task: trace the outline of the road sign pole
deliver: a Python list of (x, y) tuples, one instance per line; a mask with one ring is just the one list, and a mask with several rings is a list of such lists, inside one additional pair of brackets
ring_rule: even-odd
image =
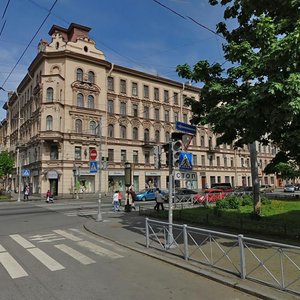
[[(18, 200), (16, 201), (20, 202), (21, 200), (21, 186), (22, 176), (21, 171), (22, 173), (21, 166), (20, 152), (17, 153), (19, 153), (18, 157), (19, 155), (19, 160), (18, 164), (19, 162), (18, 170), (19, 168), (19, 172), (18, 176), (19, 174), (18, 183), (19, 181), (18, 186)], [(19, 149), (16, 150), (19, 151)]]

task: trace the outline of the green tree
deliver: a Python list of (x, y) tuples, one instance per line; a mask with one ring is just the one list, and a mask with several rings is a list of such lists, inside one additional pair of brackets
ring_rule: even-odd
[[(237, 147), (257, 141), (267, 144), (271, 142), (276, 145), (299, 164), (300, 160), (300, 120), (299, 116), (300, 110), (300, 17), (299, 0), (266, 0), (262, 1), (242, 0), (209, 0), (211, 5), (224, 5), (224, 21), (217, 24), (217, 32), (223, 36), (225, 41), (223, 45), (224, 56), (227, 64), (213, 63), (211, 64), (207, 61), (199, 61), (193, 68), (186, 64), (177, 66), (177, 71), (180, 76), (191, 81), (204, 83), (201, 92), (201, 101), (188, 100), (194, 114), (192, 120), (193, 124), (210, 124), (214, 132), (219, 136), (218, 143), (230, 143), (234, 142)], [(231, 21), (230, 26), (236, 27), (230, 30), (225, 22)], [(228, 68), (224, 67), (229, 63)]]
[(15, 164), (14, 159), (7, 151), (4, 151), (0, 153), (0, 177), (1, 177), (5, 180), (9, 174), (11, 174)]

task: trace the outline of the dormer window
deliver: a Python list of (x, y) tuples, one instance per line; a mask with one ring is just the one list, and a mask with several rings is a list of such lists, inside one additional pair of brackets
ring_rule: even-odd
[(83, 81), (83, 70), (79, 68), (78, 68), (76, 73), (76, 77), (77, 81)]

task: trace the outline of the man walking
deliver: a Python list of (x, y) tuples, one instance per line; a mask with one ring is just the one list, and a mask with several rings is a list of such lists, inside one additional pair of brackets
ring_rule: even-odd
[(161, 209), (164, 210), (164, 206), (163, 204), (165, 199), (164, 198), (159, 188), (157, 188), (155, 193), (156, 199), (156, 204), (154, 208), (155, 209), (159, 212), (159, 208), (161, 205)]

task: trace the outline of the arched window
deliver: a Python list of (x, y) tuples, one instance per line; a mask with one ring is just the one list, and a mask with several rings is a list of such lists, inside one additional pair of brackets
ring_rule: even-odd
[(94, 72), (90, 71), (88, 73), (88, 81), (91, 83), (95, 83), (95, 77)]
[(80, 107), (84, 107), (83, 96), (83, 94), (79, 93), (77, 95), (77, 106)]
[(108, 126), (108, 133), (107, 131), (108, 137), (113, 138), (114, 136), (114, 125), (110, 124)]
[(126, 139), (127, 134), (126, 133), (126, 126), (121, 125), (120, 128), (120, 138), (125, 139)]
[(53, 130), (53, 117), (50, 115), (49, 114), (46, 118), (46, 130)]
[(91, 95), (89, 95), (88, 98), (88, 108), (90, 109), (94, 109), (94, 97)]
[(90, 133), (96, 135), (96, 127), (97, 125), (95, 121), (91, 121), (89, 125), (90, 131)]
[(165, 141), (168, 142), (170, 141), (170, 133), (167, 131), (165, 134)]
[(53, 88), (49, 87), (48, 89), (47, 87), (46, 101), (49, 102), (53, 102)]
[(155, 132), (155, 142), (159, 143), (160, 141), (160, 132), (161, 131), (157, 130)]
[(82, 120), (78, 119), (76, 119), (75, 124), (75, 129), (76, 133), (82, 133)]
[(79, 68), (78, 68), (76, 73), (76, 77), (77, 81), (83, 81), (83, 70)]
[(149, 129), (145, 129), (144, 132), (144, 140), (145, 142), (149, 142), (150, 140), (150, 138)]
[(133, 127), (132, 138), (134, 140), (138, 140), (138, 128), (137, 127)]

